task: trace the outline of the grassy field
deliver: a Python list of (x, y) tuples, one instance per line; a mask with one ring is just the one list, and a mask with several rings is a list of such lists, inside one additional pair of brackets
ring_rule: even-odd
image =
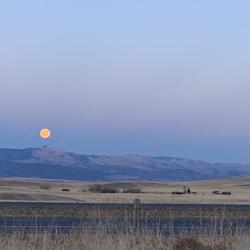
[[(139, 198), (142, 203), (168, 203), (217, 204), (250, 204), (250, 178), (232, 178), (234, 179), (205, 181), (185, 182), (144, 182), (140, 181), (108, 183), (100, 183), (120, 190), (121, 193), (93, 193), (88, 190), (95, 183), (87, 182), (57, 181), (32, 180), (28, 179), (0, 179), (0, 201), (30, 201), (71, 202), (116, 203), (132, 203), (135, 198)], [(194, 194), (175, 195), (170, 193), (183, 190), (183, 186), (188, 186)], [(128, 188), (137, 189), (141, 189), (141, 193), (122, 193), (123, 190)], [(221, 191), (228, 191), (232, 192), (232, 195), (216, 195), (211, 193), (216, 190)], [(70, 191), (61, 191), (64, 189), (68, 189)]]

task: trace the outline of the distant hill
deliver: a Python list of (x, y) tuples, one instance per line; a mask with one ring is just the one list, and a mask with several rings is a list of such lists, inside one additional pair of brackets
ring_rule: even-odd
[(157, 180), (182, 181), (225, 178), (236, 176), (246, 176), (250, 175), (250, 165), (239, 164), (235, 163), (226, 164), (220, 163), (210, 163), (199, 160), (193, 160), (171, 157), (154, 157), (135, 155), (114, 156), (106, 155), (84, 155), (65, 152), (49, 146), (45, 146), (40, 148), (10, 149), (0, 149), (0, 177), (19, 177), (34, 178), (84, 180)]

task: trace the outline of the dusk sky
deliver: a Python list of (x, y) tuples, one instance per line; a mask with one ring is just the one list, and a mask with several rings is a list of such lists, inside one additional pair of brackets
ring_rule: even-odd
[[(250, 1), (211, 0), (207, 1), (183, 0), (178, 1), (158, 0), (153, 1), (133, 0), (120, 1), (48, 0), (10, 0), (0, 1), (0, 147), (19, 148), (39, 146), (46, 144), (65, 150), (87, 154), (122, 154), (165, 155), (224, 162), (250, 162)], [(39, 138), (39, 130), (44, 127), (50, 128), (53, 136), (46, 141)]]

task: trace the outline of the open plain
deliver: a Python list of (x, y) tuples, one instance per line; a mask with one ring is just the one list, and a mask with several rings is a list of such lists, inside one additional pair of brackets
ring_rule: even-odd
[[(55, 180), (51, 181), (32, 179), (21, 179), (9, 178), (0, 180), (0, 201), (34, 201), (63, 202), (110, 203), (133, 203), (134, 199), (139, 198), (142, 203), (160, 203), (181, 204), (185, 203), (192, 204), (250, 204), (250, 178), (236, 178), (224, 180), (201, 181), (187, 182), (148, 182), (140, 181), (118, 182), (99, 182), (102, 186), (115, 189), (120, 193), (94, 193), (88, 190), (97, 183), (88, 182), (66, 181), (61, 181)], [(191, 194), (172, 194), (172, 192), (182, 192), (184, 186), (191, 189)], [(214, 191), (225, 192), (231, 192), (231, 195), (212, 194)], [(141, 191), (137, 193), (123, 193), (126, 189), (137, 190)]]

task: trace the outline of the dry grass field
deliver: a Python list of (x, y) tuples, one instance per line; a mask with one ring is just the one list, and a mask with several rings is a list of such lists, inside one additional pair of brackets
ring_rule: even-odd
[[(132, 203), (136, 197), (140, 199), (142, 203), (189, 203), (200, 204), (204, 203), (219, 204), (250, 204), (250, 178), (236, 178), (224, 180), (201, 181), (187, 182), (150, 182), (136, 181), (130, 182), (98, 183), (100, 184), (117, 189), (121, 193), (93, 193), (89, 191), (89, 188), (95, 184), (90, 182), (54, 181), (23, 179), (15, 179), (0, 179), (0, 201), (34, 201), (65, 202), (77, 202), (112, 203)], [(171, 193), (177, 191), (183, 191), (183, 186), (189, 187), (193, 193), (177, 195)], [(140, 189), (142, 193), (123, 193), (123, 189)], [(226, 191), (230, 191), (233, 195), (218, 195), (211, 193), (216, 190), (221, 192)], [(63, 191), (63, 189), (67, 189), (69, 191)]]
[(238, 234), (214, 234), (213, 230), (206, 234), (193, 234), (171, 235), (167, 236), (160, 233), (156, 233), (148, 231), (144, 231), (133, 233), (127, 232), (125, 233), (111, 234), (102, 229), (101, 230), (91, 231), (84, 229), (78, 232), (73, 232), (69, 234), (54, 234), (46, 233), (38, 234), (34, 233), (28, 234), (19, 233), (9, 234), (0, 234), (0, 248), (7, 250), (52, 250), (50, 249), (59, 250), (136, 250), (249, 250), (250, 236), (247, 234), (236, 233)]

